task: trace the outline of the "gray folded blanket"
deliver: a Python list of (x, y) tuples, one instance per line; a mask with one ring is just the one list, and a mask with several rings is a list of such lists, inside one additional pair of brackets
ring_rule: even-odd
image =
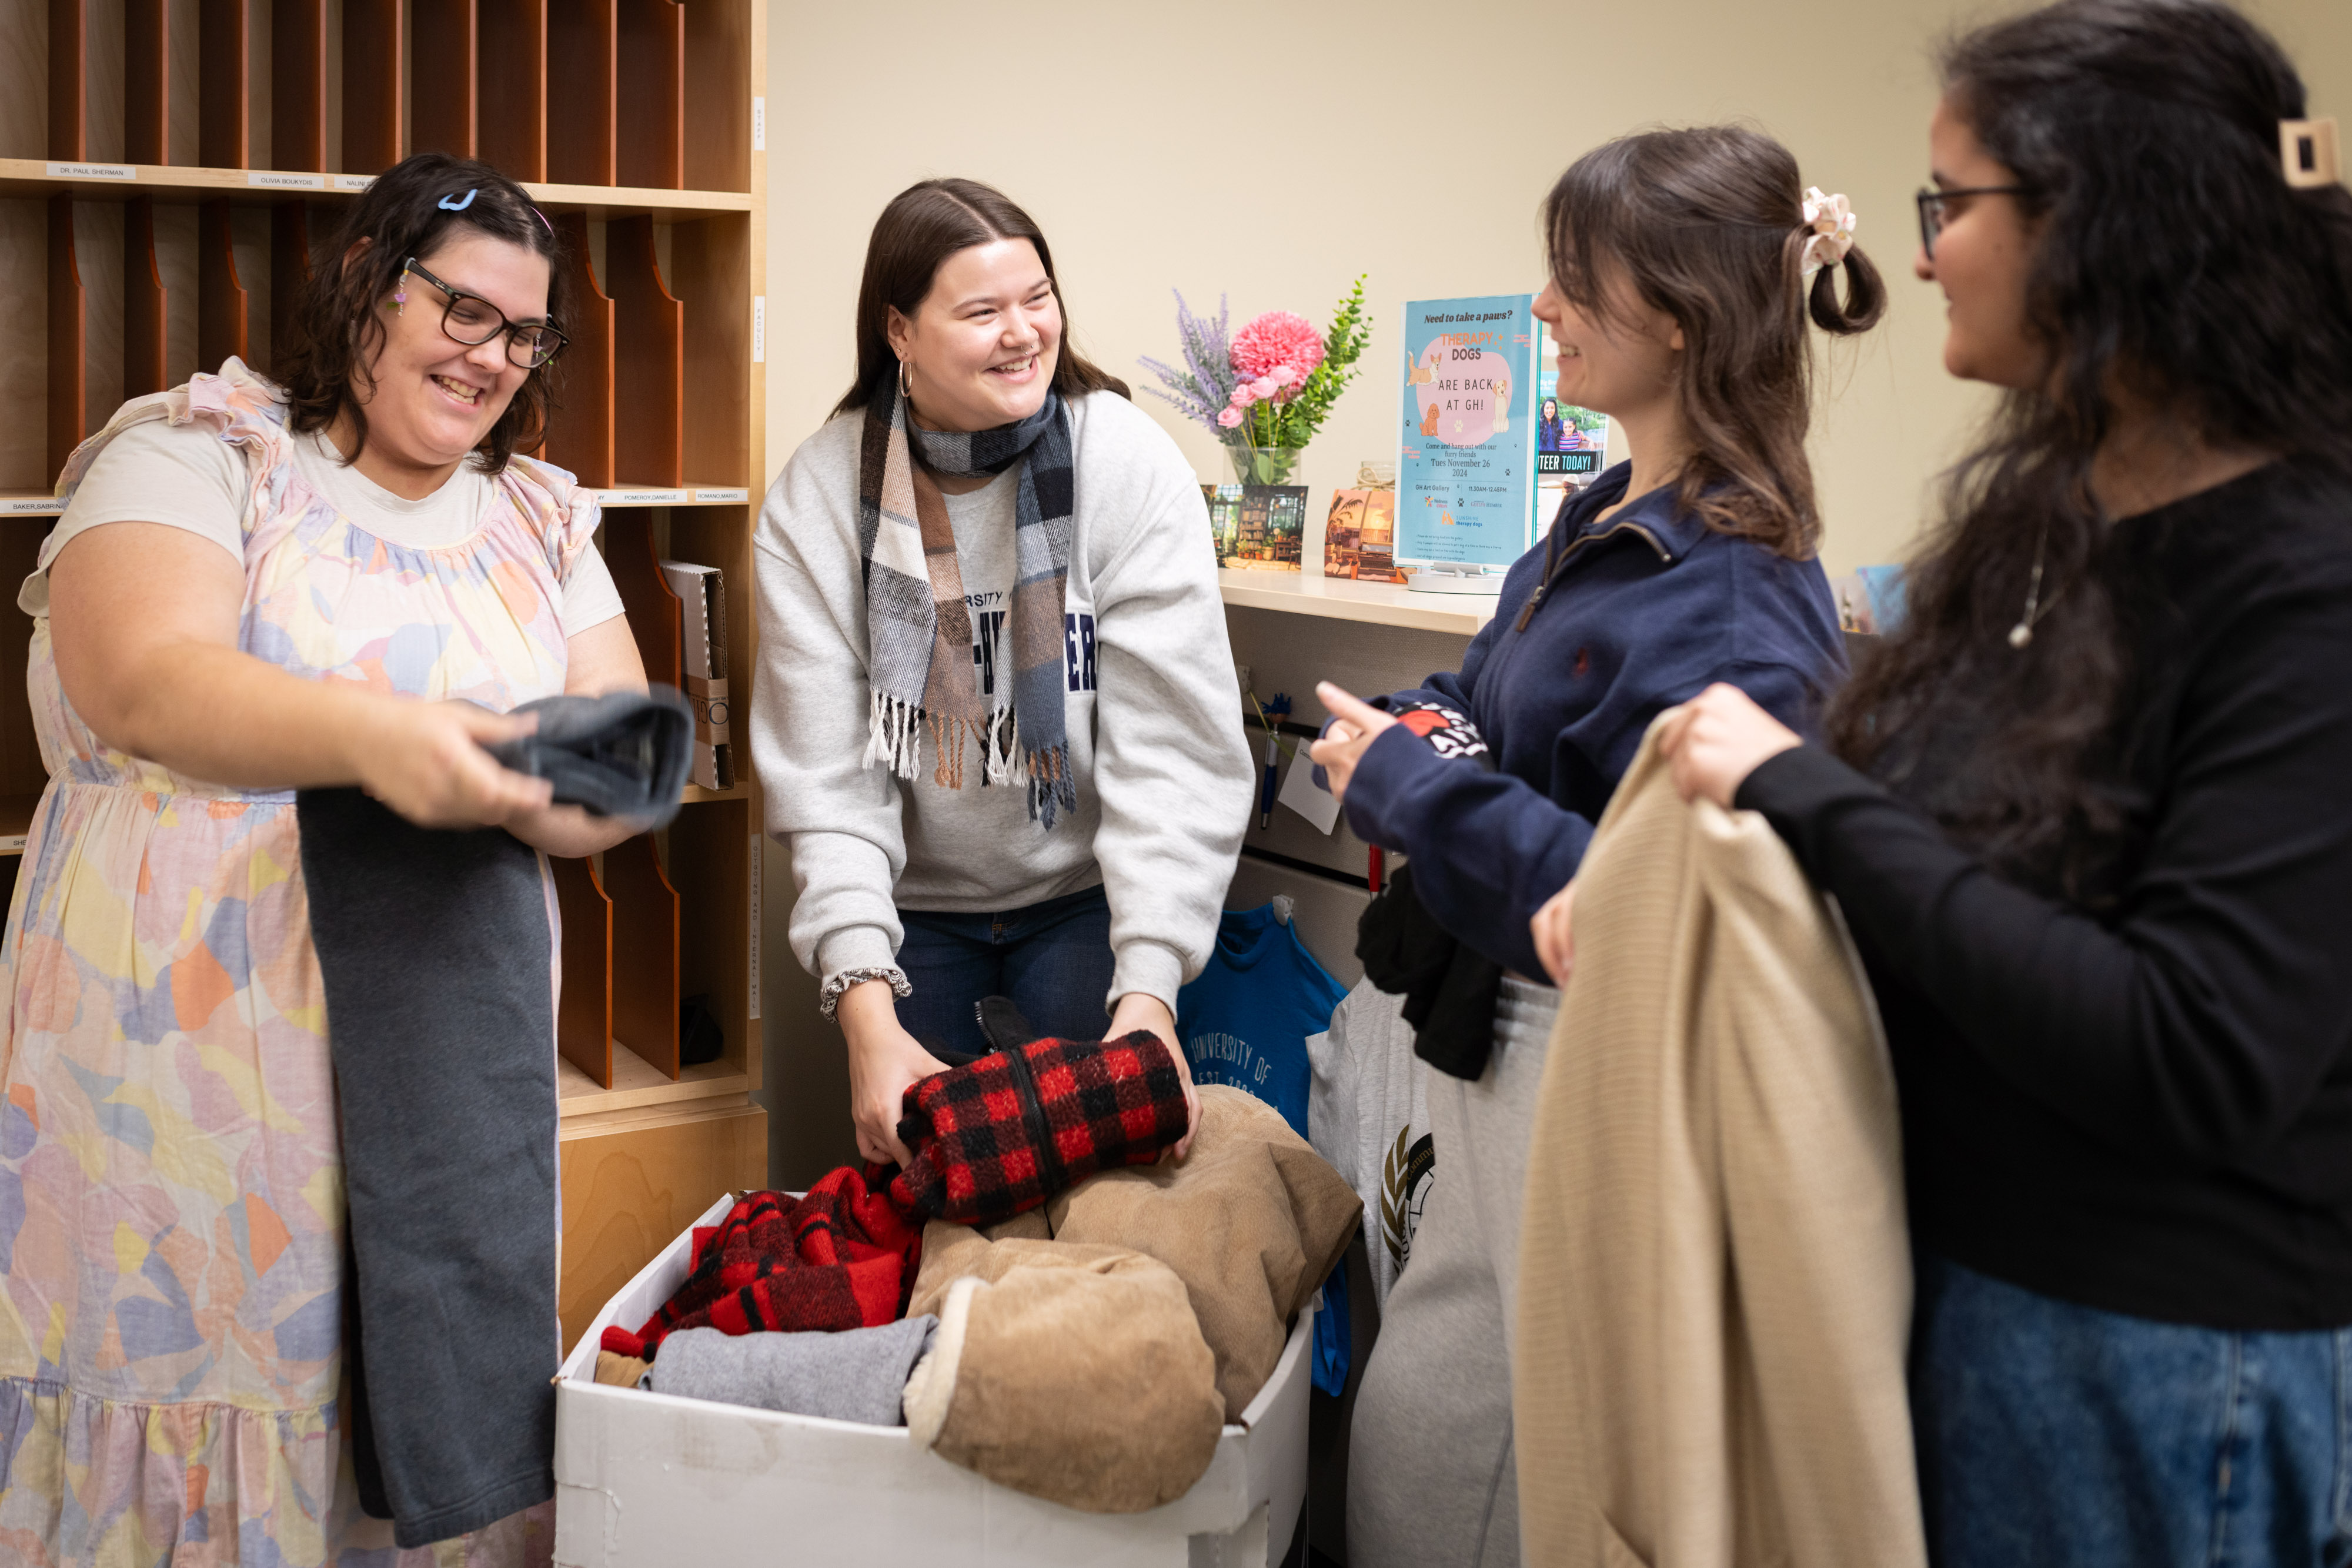
[(764, 1332), (732, 1336), (714, 1327), (676, 1330), (662, 1340), (656, 1361), (640, 1380), (640, 1386), (656, 1393), (877, 1426), (902, 1426), (901, 1395), (914, 1366), (928, 1348), (939, 1319), (928, 1314), (875, 1327), (836, 1332)]
[(645, 694), (624, 692), (597, 696), (557, 695), (520, 706), (514, 715), (535, 714), (540, 723), (534, 734), (486, 747), (506, 768), (554, 783), (554, 804), (582, 806), (594, 815), (639, 819), (647, 830), (666, 825), (676, 814), (692, 761), (693, 719), (691, 706), (674, 689), (664, 685)]
[(397, 1544), (415, 1548), (458, 1535), (551, 1497), (555, 1403), (551, 1382), (560, 1357), (556, 1285), (557, 1113), (550, 922), (538, 853), (502, 830), (440, 831), (415, 827), (354, 788), (298, 792), (301, 868), (325, 997), (352, 1256), (344, 1373), (359, 1502), (368, 1515), (394, 1520)]

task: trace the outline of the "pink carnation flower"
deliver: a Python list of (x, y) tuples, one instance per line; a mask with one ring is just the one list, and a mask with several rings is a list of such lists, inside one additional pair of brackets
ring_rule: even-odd
[(1268, 376), (1278, 367), (1289, 367), (1301, 383), (1322, 362), (1326, 355), (1320, 336), (1305, 319), (1287, 311), (1268, 311), (1251, 320), (1234, 334), (1230, 351), (1231, 363), (1236, 373), (1253, 382)]
[(1227, 429), (1235, 428), (1243, 423), (1244, 415), (1239, 407), (1229, 406), (1220, 412), (1217, 417), (1217, 423), (1222, 427)]

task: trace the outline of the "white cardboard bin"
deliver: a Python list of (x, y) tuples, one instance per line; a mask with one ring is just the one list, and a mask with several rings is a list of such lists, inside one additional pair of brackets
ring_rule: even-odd
[[(1269, 1381), (1235, 1424), (1224, 1426), (1207, 1471), (1183, 1497), (1143, 1514), (1089, 1514), (1017, 1492), (914, 1447), (905, 1428), (882, 1428), (623, 1389), (593, 1381), (604, 1328), (641, 1323), (673, 1293), (689, 1271), (691, 1230), (676, 1239), (605, 1305), (564, 1363), (558, 1380), (555, 1563), (559, 1568), (717, 1568), (720, 1564), (849, 1564), (912, 1562), (953, 1564), (1238, 1568), (1279, 1563), (1288, 1548), (1306, 1489), (1312, 1310), (1302, 1312)], [(731, 1204), (724, 1196), (695, 1224), (715, 1225)]]

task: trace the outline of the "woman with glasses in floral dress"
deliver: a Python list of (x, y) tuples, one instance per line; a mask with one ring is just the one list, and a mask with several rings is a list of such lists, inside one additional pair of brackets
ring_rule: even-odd
[[(354, 784), (418, 825), (505, 831), (546, 853), (578, 857), (619, 841), (628, 824), (551, 804), (549, 784), (503, 768), (484, 747), (529, 731), (505, 711), (551, 695), (644, 688), (643, 667), (610, 579), (591, 543), (598, 508), (562, 471), (515, 455), (540, 444), (565, 302), (560, 241), (520, 188), (479, 162), (425, 154), (386, 172), (354, 204), (278, 337), (272, 382), (234, 359), (172, 391), (131, 401), (68, 461), (59, 489), (68, 503), (19, 600), (34, 619), (29, 675), (36, 727), (52, 776), (31, 830), (0, 950), (0, 1559), (24, 1564), (153, 1562), (190, 1542), (224, 1562), (423, 1563), (448, 1561), (430, 1547), (396, 1551), (391, 1522), (363, 1516), (352, 1474), (344, 1335), (348, 1246), (336, 1094), (292, 791)], [(519, 1456), (517, 1481), (453, 1524), (467, 1563), (545, 1561), (551, 1538), (546, 1456)]]

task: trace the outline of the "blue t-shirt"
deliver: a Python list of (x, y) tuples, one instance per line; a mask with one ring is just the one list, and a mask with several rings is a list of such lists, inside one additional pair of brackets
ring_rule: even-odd
[[(1212, 956), (1202, 975), (1179, 991), (1176, 1025), (1197, 1083), (1233, 1084), (1274, 1106), (1300, 1137), (1308, 1136), (1307, 1108), (1311, 1072), (1306, 1038), (1325, 1031), (1347, 991), (1310, 955), (1290, 925), (1278, 919), (1271, 904), (1255, 910), (1224, 912)], [(1324, 1285), (1325, 1309), (1316, 1321), (1313, 1372), (1315, 1385), (1329, 1396), (1342, 1392), (1349, 1367), (1349, 1328), (1344, 1261)]]
[(1326, 1030), (1346, 991), (1310, 955), (1291, 925), (1277, 919), (1272, 904), (1258, 909), (1223, 913), (1212, 956), (1201, 976), (1180, 990), (1175, 1019), (1196, 1082), (1234, 1085), (1273, 1105), (1302, 1138), (1308, 1136), (1307, 1104), (1310, 1071), (1305, 1040)]

